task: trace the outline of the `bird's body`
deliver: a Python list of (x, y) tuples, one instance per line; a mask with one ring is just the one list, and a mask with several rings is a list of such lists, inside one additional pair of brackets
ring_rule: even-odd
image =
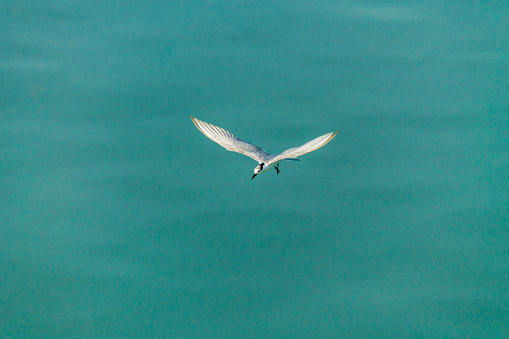
[(253, 178), (258, 174), (265, 172), (274, 167), (279, 175), (279, 162), (282, 160), (291, 160), (298, 161), (297, 157), (315, 150), (325, 145), (336, 136), (337, 132), (333, 133), (328, 133), (316, 138), (301, 146), (292, 148), (278, 154), (270, 154), (261, 148), (253, 144), (244, 141), (235, 136), (231, 133), (221, 128), (197, 119), (191, 116), (191, 118), (198, 129), (206, 136), (228, 150), (240, 153), (250, 157), (260, 163), (255, 167)]

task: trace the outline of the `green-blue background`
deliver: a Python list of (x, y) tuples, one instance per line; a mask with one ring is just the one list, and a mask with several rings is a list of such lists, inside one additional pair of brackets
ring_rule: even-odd
[[(509, 152), (509, 7), (505, 1), (222, 1), (33, 1), (2, 1), (0, 17), (0, 338), (88, 338), (335, 337), (509, 337), (509, 214), (508, 210)], [(281, 163), (281, 176), (272, 171), (250, 180), (255, 163), (252, 159), (226, 151), (205, 137), (193, 125), (189, 115), (220, 126), (274, 153), (295, 146), (327, 132), (339, 130), (337, 137), (325, 147), (294, 162)]]

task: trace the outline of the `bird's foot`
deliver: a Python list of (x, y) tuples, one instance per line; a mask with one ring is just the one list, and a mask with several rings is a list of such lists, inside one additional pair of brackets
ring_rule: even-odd
[(280, 172), (279, 167), (279, 163), (276, 167), (275, 165), (275, 168), (277, 172), (278, 175)]

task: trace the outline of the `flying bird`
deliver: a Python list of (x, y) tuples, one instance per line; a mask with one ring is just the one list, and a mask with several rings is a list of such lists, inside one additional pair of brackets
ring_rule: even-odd
[(191, 116), (191, 118), (196, 126), (203, 134), (229, 151), (240, 153), (250, 157), (259, 163), (254, 169), (254, 173), (251, 180), (258, 174), (268, 171), (272, 167), (276, 168), (276, 173), (280, 174), (279, 165), (280, 160), (289, 160), (298, 161), (297, 157), (318, 149), (326, 144), (335, 137), (338, 132), (325, 134), (310, 141), (301, 146), (288, 149), (281, 153), (277, 154), (270, 154), (261, 148), (255, 145), (242, 140), (224, 129), (219, 127), (197, 119)]

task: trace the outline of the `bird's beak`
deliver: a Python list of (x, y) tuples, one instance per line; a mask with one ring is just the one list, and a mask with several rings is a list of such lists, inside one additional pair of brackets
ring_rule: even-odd
[(252, 176), (251, 180), (258, 174), (256, 173)]

